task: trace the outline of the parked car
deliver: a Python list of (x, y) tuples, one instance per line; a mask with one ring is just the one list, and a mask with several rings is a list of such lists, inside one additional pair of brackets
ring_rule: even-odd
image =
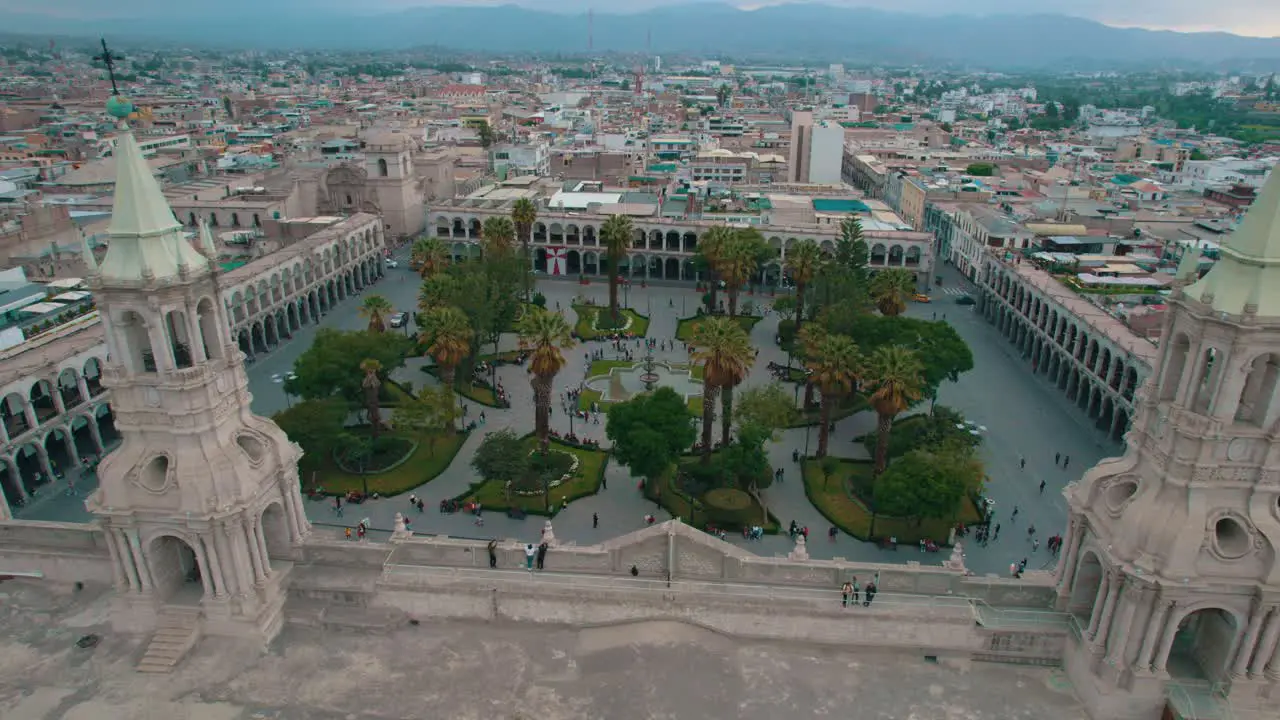
[(386, 258), (385, 263), (386, 267), (391, 268), (398, 268), (399, 264), (397, 260), (390, 258)]
[(931, 303), (931, 298), (927, 295), (918, 293), (912, 295), (912, 300), (916, 302), (923, 303)]
[(961, 295), (956, 298), (956, 304), (961, 305), (973, 305), (977, 303), (974, 298), (968, 295)]
[(393, 328), (399, 328), (404, 326), (407, 321), (408, 317), (407, 313), (401, 312), (393, 313), (389, 318), (389, 325)]

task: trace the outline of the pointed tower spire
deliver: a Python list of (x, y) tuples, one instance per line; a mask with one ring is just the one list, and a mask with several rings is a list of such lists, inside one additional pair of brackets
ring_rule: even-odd
[(1199, 247), (1188, 248), (1184, 253), (1176, 269), (1174, 283), (1179, 287), (1183, 287), (1192, 283), (1199, 279), (1199, 268), (1201, 256), (1201, 252)]
[(208, 260), (212, 262), (217, 260), (218, 255), (215, 243), (210, 229), (205, 219), (199, 220), (199, 248), (202, 253)]
[(1215, 310), (1235, 315), (1250, 314), (1265, 317), (1280, 317), (1280, 173), (1273, 170), (1269, 179), (1235, 231), (1226, 239), (1221, 248), (1221, 258), (1205, 276), (1184, 291), (1187, 296), (1205, 303)]
[(90, 239), (87, 233), (82, 228), (80, 232), (82, 244), (81, 252), (83, 262), (90, 274), (98, 272), (99, 266), (90, 243)]

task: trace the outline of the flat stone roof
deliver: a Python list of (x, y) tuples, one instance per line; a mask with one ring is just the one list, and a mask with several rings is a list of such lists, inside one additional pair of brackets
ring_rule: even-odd
[[(265, 652), (251, 642), (205, 636), (171, 675), (141, 675), (134, 669), (147, 637), (115, 634), (107, 624), (111, 594), (91, 587), (77, 593), (23, 580), (0, 584), (0, 716), (10, 720), (136, 720), (140, 718), (185, 718), (189, 720), (380, 720), (409, 717), (469, 720), (651, 720), (655, 718), (718, 718), (748, 720), (825, 717), (861, 718), (998, 718), (1002, 720), (1077, 720), (1086, 716), (1058, 669), (979, 663), (933, 663), (915, 655), (880, 652), (856, 647), (806, 646), (738, 640), (679, 622), (657, 621), (582, 629), (552, 625), (431, 621), (387, 632), (354, 632), (288, 625)], [(99, 645), (83, 651), (74, 645), (79, 636), (99, 634)]]

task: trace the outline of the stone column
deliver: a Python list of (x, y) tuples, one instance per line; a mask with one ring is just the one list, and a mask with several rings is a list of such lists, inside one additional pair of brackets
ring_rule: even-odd
[(250, 550), (249, 555), (252, 569), (256, 584), (261, 585), (264, 581), (265, 577), (262, 569), (261, 562), (257, 555), (253, 550), (255, 545), (253, 536), (252, 521), (248, 516), (241, 524), (242, 531), (246, 545)]
[(35, 412), (34, 407), (28, 399), (24, 399), (23, 404), (23, 412), (28, 424), (28, 428), (35, 428), (39, 426), (39, 422)]
[(114, 546), (130, 589), (134, 592), (142, 592), (142, 586), (137, 567), (128, 542), (124, 535), (122, 530), (115, 528), (107, 528), (107, 536), (110, 543)]
[(260, 521), (255, 521), (253, 525), (253, 533), (255, 542), (250, 544), (250, 552), (255, 552), (261, 566), (264, 576), (270, 575), (270, 564), (268, 551), (265, 539), (264, 529)]
[(122, 535), (131, 552), (140, 584), (143, 593), (151, 593), (154, 587), (149, 568), (142, 553), (139, 536), (136, 530), (125, 531), (121, 530)]
[(208, 359), (205, 351), (203, 338), (199, 326), (198, 317), (194, 307), (189, 307), (183, 310), (186, 321), (186, 330), (188, 337), (188, 343), (191, 349), (192, 357), (194, 363), (202, 363)]
[(216, 548), (212, 540), (212, 536), (201, 534), (198, 538), (197, 544), (202, 546), (207, 559), (208, 574), (213, 590), (214, 597), (221, 598), (226, 594), (226, 586), (221, 571), (221, 566)]
[(1130, 641), (1130, 632), (1138, 607), (1143, 604), (1148, 593), (1146, 588), (1136, 580), (1129, 577), (1121, 586), (1123, 593), (1121, 600), (1123, 606), (1120, 612), (1119, 619), (1106, 643), (1108, 650), (1106, 661), (1113, 666), (1123, 664), (1125, 653)]
[[(104, 536), (113, 570), (114, 585), (117, 592), (128, 592), (133, 589), (129, 578), (125, 571), (124, 560), (120, 553), (114, 537), (114, 531), (110, 528), (104, 528)], [(3, 502), (2, 494), (0, 494), (0, 502)]]
[(43, 443), (37, 443), (37, 455), (39, 464), (43, 473), (51, 484), (56, 480), (48, 453)]
[(98, 455), (100, 456), (105, 453), (105, 447), (100, 432), (97, 421), (97, 417), (93, 415), (90, 419), (87, 426)]
[(57, 415), (65, 414), (66, 408), (62, 398), (58, 378), (55, 377), (49, 384), (51, 391), (51, 400)]
[(1152, 663), (1152, 655), (1155, 650), (1168, 615), (1176, 605), (1175, 601), (1157, 598), (1155, 606), (1146, 626), (1142, 645), (1135, 663), (1135, 669), (1142, 672), (1150, 672)]
[(156, 367), (158, 372), (166, 372), (174, 369), (175, 365), (172, 348), (165, 331), (153, 324), (146, 329)]
[(82, 466), (81, 457), (75, 444), (73, 433), (69, 424), (65, 429), (64, 440), (64, 444), (67, 450), (71, 465), (74, 469)]
[(1104, 608), (1109, 599), (1112, 578), (1111, 573), (1104, 571), (1091, 609), (1090, 622), (1086, 633), (1088, 641), (1092, 641), (1097, 634)]
[(1182, 618), (1171, 613), (1166, 622), (1159, 648), (1154, 656), (1152, 669), (1157, 672), (1164, 672), (1166, 667), (1173, 643), (1176, 637)]
[(77, 385), (81, 398), (81, 404), (86, 403), (90, 400), (92, 396), (86, 381), (83, 375), (77, 373)]
[[(0, 489), (0, 520), (9, 520), (13, 518), (12, 510), (2, 489)], [(20, 479), (18, 483), (20, 486)]]
[(1124, 580), (1118, 573), (1114, 573), (1109, 582), (1109, 588), (1099, 624), (1094, 636), (1095, 646), (1105, 647), (1116, 607), (1123, 590)]
[(1270, 610), (1263, 635), (1253, 659), (1249, 666), (1248, 671), (1251, 676), (1257, 676), (1261, 675), (1272, 656), (1276, 651), (1278, 642), (1280, 642), (1280, 606), (1272, 605)]
[(202, 536), (197, 536), (196, 540), (192, 547), (201, 575), (203, 594), (205, 600), (215, 597), (221, 597), (219, 587), (215, 585), (213, 576), (212, 567), (207, 554), (205, 544)]
[(224, 562), (218, 565), (218, 575), (222, 581), (224, 592), (230, 596), (238, 595), (243, 592), (239, 576), (237, 558), (234, 547), (228, 544), (228, 530), (224, 524), (220, 522), (211, 527), (207, 540), (210, 544), (215, 558), (221, 557)]
[(1244, 676), (1246, 672), (1264, 622), (1269, 611), (1269, 607), (1259, 602), (1251, 614), (1248, 625), (1239, 645), (1234, 661), (1231, 666), (1230, 670), (1233, 678), (1239, 678)]
[(1079, 517), (1072, 517), (1069, 521), (1066, 537), (1063, 544), (1067, 551), (1063, 554), (1055, 573), (1055, 582), (1058, 587), (1059, 596), (1069, 594), (1074, 577), (1074, 560), (1081, 531), (1080, 527), (1081, 521)]

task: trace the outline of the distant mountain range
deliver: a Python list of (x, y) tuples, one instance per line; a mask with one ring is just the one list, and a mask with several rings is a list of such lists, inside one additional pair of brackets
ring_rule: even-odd
[[(719, 54), (739, 59), (785, 58), (857, 63), (912, 64), (952, 64), (1012, 69), (1132, 67), (1244, 66), (1280, 70), (1280, 38), (1252, 38), (1223, 33), (1185, 33), (1115, 28), (1084, 19), (1048, 15), (935, 17), (813, 4), (786, 4), (747, 11), (716, 3), (692, 3), (625, 15), (594, 13), (594, 51)], [(319, 7), (303, 0), (256, 3), (249, 0), (227, 0), (215, 3), (174, 3), (173, 10), (132, 18), (78, 20), (29, 12), (0, 12), (0, 27), (9, 32), (47, 35), (113, 37), (119, 41), (160, 40), (201, 46), (354, 50), (436, 46), (465, 51), (583, 54), (587, 50), (587, 15), (564, 15), (509, 6), (426, 7), (379, 15)]]

